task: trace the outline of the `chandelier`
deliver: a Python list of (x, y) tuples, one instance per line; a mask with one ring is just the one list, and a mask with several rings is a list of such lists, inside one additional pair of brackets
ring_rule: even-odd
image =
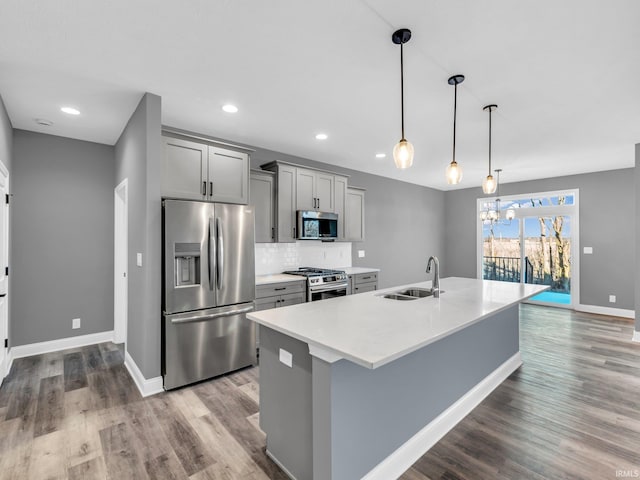
[(515, 218), (515, 210), (510, 207), (504, 212), (501, 211), (501, 203), (499, 191), (500, 185), (500, 173), (503, 169), (495, 169), (494, 171), (497, 175), (496, 187), (497, 196), (494, 200), (483, 203), (483, 207), (480, 213), (480, 218), (484, 225), (488, 225), (501, 224), (510, 225), (512, 220)]

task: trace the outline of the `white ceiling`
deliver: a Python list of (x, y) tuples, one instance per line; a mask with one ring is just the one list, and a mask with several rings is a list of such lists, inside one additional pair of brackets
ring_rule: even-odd
[[(445, 190), (444, 170), (451, 158), (453, 88), (446, 83), (449, 75), (461, 73), (467, 76), (458, 93), (458, 162), (465, 168), (461, 188), (479, 185), (487, 170), (488, 114), (481, 109), (488, 102), (500, 105), (493, 118), (493, 168), (503, 168), (502, 181), (507, 182), (634, 166), (634, 143), (640, 143), (640, 65), (637, 49), (640, 44), (640, 3), (636, 0), (447, 0), (307, 0), (192, 0), (186, 3), (167, 0), (111, 0), (107, 3), (77, 0), (1, 0), (0, 5), (0, 91), (14, 127), (108, 144), (116, 141), (144, 91), (162, 96), (163, 124)], [(414, 35), (405, 48), (406, 138), (415, 145), (415, 165), (405, 172), (394, 168), (391, 151), (400, 136), (399, 47), (390, 41), (393, 30), (408, 26)], [(83, 114), (70, 118), (58, 110), (63, 105), (75, 105)], [(235, 116), (222, 112), (220, 106), (230, 101), (241, 109)], [(53, 120), (51, 128), (36, 125), (34, 118)], [(321, 143), (313, 137), (321, 130), (330, 137)], [(375, 159), (376, 152), (386, 152), (386, 159)]]

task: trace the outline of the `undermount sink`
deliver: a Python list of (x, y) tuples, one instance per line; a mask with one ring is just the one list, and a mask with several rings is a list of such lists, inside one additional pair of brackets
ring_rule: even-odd
[(397, 300), (414, 300), (418, 299), (418, 297), (403, 295), (392, 293), (388, 294), (386, 294), (382, 297), (385, 298)]
[[(431, 296), (433, 296), (433, 291), (430, 289), (420, 288), (414, 287), (416, 288), (410, 288), (386, 294), (383, 295), (383, 298), (398, 300), (414, 300)], [(444, 291), (440, 290), (440, 294), (444, 293)]]
[(417, 288), (410, 288), (408, 289), (402, 290), (395, 293), (412, 297), (422, 298), (434, 295), (431, 289)]

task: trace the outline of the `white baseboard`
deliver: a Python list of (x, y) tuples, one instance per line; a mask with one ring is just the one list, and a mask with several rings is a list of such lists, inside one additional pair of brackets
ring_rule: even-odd
[(114, 331), (108, 331), (97, 333), (71, 337), (55, 340), (11, 347), (10, 352), (12, 359), (21, 358), (36, 355), (95, 344), (104, 342), (113, 341), (114, 335)]
[(295, 476), (294, 476), (289, 472), (287, 468), (285, 468), (277, 458), (273, 455), (271, 453), (267, 448), (265, 451), (267, 456), (292, 480), (297, 480)]
[(640, 331), (636, 330), (634, 330), (634, 333), (632, 339), (633, 342), (640, 342)]
[(582, 312), (598, 314), (612, 316), (628, 318), (635, 318), (635, 311), (633, 310), (622, 309), (590, 305), (579, 304), (576, 306), (576, 310)]
[(497, 387), (522, 365), (521, 354), (518, 352), (500, 366), (441, 414), (365, 475), (361, 480), (386, 480), (399, 477), (479, 404)]
[(124, 363), (138, 389), (143, 397), (150, 396), (164, 391), (163, 384), (163, 380), (161, 376), (155, 377), (150, 379), (146, 379), (129, 353), (125, 351), (125, 361)]

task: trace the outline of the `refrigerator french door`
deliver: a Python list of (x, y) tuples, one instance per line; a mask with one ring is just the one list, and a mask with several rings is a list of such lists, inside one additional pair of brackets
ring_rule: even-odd
[(256, 363), (255, 330), (253, 323), (246, 318), (246, 313), (255, 309), (254, 211), (252, 206), (220, 204), (177, 200), (163, 200), (163, 335), (162, 370), (165, 389), (171, 389), (238, 369)]

